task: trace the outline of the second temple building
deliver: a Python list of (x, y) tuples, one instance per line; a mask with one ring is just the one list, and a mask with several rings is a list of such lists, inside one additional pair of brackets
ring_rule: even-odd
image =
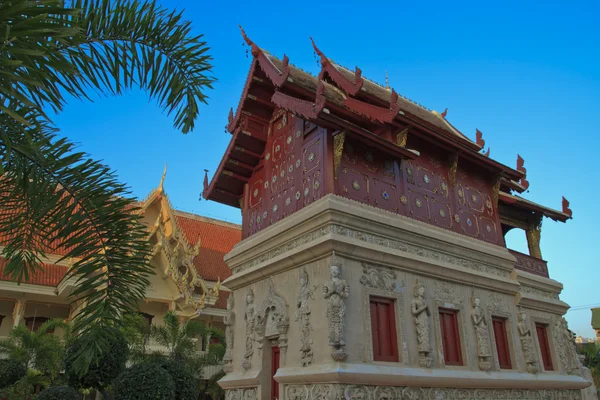
[[(361, 76), (360, 68), (352, 71), (337, 65), (314, 45), (321, 69), (317, 78), (293, 66), (285, 56), (280, 60), (256, 45), (242, 32), (252, 54), (250, 71), (236, 112), (230, 112), (228, 128), (232, 139), (210, 184), (205, 178), (204, 197), (242, 210), (242, 239), (225, 258), (233, 274), (223, 283), (231, 292), (226, 319), (226, 376), (220, 381), (228, 400), (418, 399), (587, 399), (590, 383), (577, 355), (564, 315), (569, 306), (559, 298), (563, 285), (552, 279), (539, 247), (543, 218), (566, 223), (573, 215), (565, 198), (559, 211), (520, 197), (529, 185), (523, 159), (518, 155), (515, 169), (493, 160), (479, 130), (474, 142), (449, 123), (444, 112), (431, 111)], [(525, 230), (529, 255), (506, 249), (505, 234), (512, 229)]]

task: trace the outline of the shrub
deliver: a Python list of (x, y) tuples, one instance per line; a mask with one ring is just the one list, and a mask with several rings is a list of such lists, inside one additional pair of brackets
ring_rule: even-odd
[(82, 396), (74, 389), (70, 387), (66, 386), (55, 386), (57, 387), (52, 387), (45, 390), (40, 393), (36, 400), (80, 400)]
[(184, 361), (162, 357), (153, 357), (146, 363), (157, 365), (166, 371), (170, 376), (175, 386), (175, 395), (174, 400), (198, 400), (198, 380), (186, 365)]
[(158, 364), (150, 362), (135, 365), (121, 374), (113, 383), (114, 400), (146, 400), (150, 399), (157, 400), (173, 400), (175, 396), (175, 386), (173, 380), (167, 371)]
[(109, 342), (109, 348), (101, 356), (99, 360), (91, 363), (85, 375), (80, 375), (80, 371), (73, 367), (73, 363), (81, 349), (88, 347), (83, 341), (90, 338), (81, 337), (74, 340), (67, 350), (65, 365), (69, 386), (77, 388), (94, 388), (102, 391), (114, 381), (126, 368), (126, 364), (129, 353), (128, 345), (122, 335), (117, 329), (105, 328), (105, 336)]
[(0, 360), (0, 388), (5, 388), (9, 386), (14, 384), (26, 375), (27, 369), (25, 365), (19, 361), (10, 359)]

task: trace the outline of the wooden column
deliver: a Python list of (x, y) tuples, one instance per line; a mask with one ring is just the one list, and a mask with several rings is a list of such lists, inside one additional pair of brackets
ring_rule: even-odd
[(538, 219), (530, 224), (526, 231), (526, 235), (530, 256), (540, 259), (542, 259), (542, 256), (540, 247), (542, 219), (541, 215)]

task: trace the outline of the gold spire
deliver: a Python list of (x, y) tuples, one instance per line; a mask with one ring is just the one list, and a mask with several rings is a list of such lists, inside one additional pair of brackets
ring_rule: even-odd
[(164, 182), (166, 176), (167, 170), (167, 164), (165, 163), (164, 169), (160, 182), (158, 190), (161, 192), (163, 192), (163, 188)]
[(389, 72), (385, 71), (385, 80), (386, 84), (385, 88), (388, 90), (390, 90), (389, 81), (388, 73)]

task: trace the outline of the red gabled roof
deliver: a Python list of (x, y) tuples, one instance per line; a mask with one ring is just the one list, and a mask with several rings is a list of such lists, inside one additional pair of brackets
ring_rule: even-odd
[[(23, 283), (36, 285), (56, 287), (65, 276), (69, 268), (67, 266), (44, 263), (43, 266), (43, 270), (38, 271), (34, 275), (30, 277), (28, 281)], [(4, 273), (6, 262), (4, 258), (0, 257), (0, 281), (9, 281), (13, 282), (15, 281)]]
[(199, 254), (194, 258), (194, 263), (200, 276), (204, 279), (210, 281), (217, 281), (220, 277), (221, 281), (231, 276), (231, 272), (222, 258), (241, 240), (242, 235), (241, 226), (196, 215), (176, 211), (176, 216), (178, 223), (186, 238), (191, 245), (195, 245), (200, 237), (201, 243)]
[(227, 301), (230, 294), (230, 292), (228, 291), (219, 291), (219, 296), (213, 308), (222, 309), (227, 309)]

